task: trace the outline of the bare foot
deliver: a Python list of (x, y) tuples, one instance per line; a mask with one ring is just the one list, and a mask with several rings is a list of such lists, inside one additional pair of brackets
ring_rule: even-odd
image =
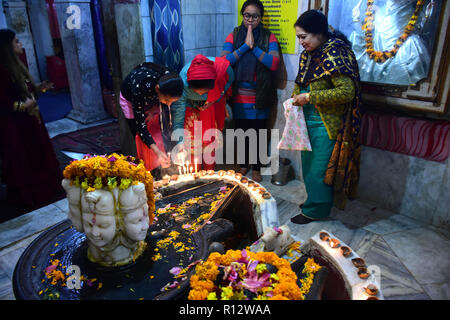
[(240, 167), (240, 172), (243, 176), (247, 174), (249, 170), (248, 168), (242, 167), (241, 169)]
[(262, 181), (262, 177), (260, 173), (260, 171), (253, 171), (252, 174), (252, 179), (257, 182), (261, 182)]

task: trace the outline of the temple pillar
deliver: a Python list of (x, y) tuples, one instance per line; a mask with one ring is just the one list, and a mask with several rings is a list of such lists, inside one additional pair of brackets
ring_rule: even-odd
[(140, 0), (114, 0), (114, 8), (117, 31), (117, 36), (119, 48), (122, 74), (122, 79), (126, 77), (133, 68), (141, 63), (145, 62), (145, 53), (143, 35), (141, 13), (141, 5)]
[[(102, 0), (102, 7), (104, 27), (105, 41), (108, 59), (112, 74), (113, 87), (115, 95), (115, 102), (116, 110), (120, 133), (120, 147), (121, 153), (128, 155), (137, 156), (135, 141), (135, 138), (132, 134), (119, 102), (120, 92), (120, 87), (123, 79), (127, 74), (122, 74), (122, 61), (120, 52), (118, 32), (121, 27), (116, 26), (116, 20), (114, 6), (115, 8), (115, 0)], [(122, 52), (127, 50), (122, 46)]]
[(41, 80), (34, 45), (34, 41), (29, 22), (27, 11), (27, 5), (25, 1), (3, 1), (3, 7), (8, 28), (9, 28), (16, 32), (16, 36), (22, 44), (25, 50), (28, 64), (28, 69), (34, 81), (38, 84)]
[(72, 110), (67, 117), (84, 124), (98, 121), (109, 117), (104, 108), (101, 87), (93, 29), (90, 4), (90, 0), (78, 0), (74, 1), (62, 0), (54, 0), (57, 13), (60, 32), (70, 89), (72, 104)]
[(28, 0), (29, 11), (29, 18), (33, 35), (34, 42), (36, 54), (36, 58), (41, 76), (41, 80), (45, 80), (48, 79), (47, 70), (46, 60), (46, 56), (53, 56), (54, 54), (52, 38), (50, 30), (50, 27), (46, 5), (45, 1), (38, 1)]

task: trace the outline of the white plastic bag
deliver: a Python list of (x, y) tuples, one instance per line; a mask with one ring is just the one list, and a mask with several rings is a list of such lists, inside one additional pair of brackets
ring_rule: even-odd
[(285, 113), (286, 122), (283, 134), (281, 139), (278, 145), (278, 149), (293, 150), (308, 151), (312, 150), (308, 132), (302, 108), (292, 105), (293, 98), (286, 100), (283, 104), (285, 110), (284, 115)]

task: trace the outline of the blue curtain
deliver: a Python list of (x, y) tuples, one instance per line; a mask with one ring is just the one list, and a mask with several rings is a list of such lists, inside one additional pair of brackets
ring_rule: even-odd
[(91, 0), (91, 11), (93, 28), (96, 47), (97, 57), (98, 64), (101, 84), (102, 88), (106, 88), (110, 90), (113, 88), (112, 79), (109, 68), (104, 37), (101, 4), (99, 0)]
[(149, 2), (151, 13), (151, 20), (154, 56), (154, 62), (166, 66), (171, 69), (179, 72), (184, 65), (184, 51), (180, 4), (180, 0), (150, 0)]

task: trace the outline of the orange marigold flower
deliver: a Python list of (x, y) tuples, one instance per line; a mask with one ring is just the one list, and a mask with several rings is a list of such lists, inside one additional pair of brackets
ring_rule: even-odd
[(290, 300), (299, 300), (302, 296), (300, 289), (297, 285), (286, 282), (282, 282), (277, 285), (274, 290), (274, 295), (281, 295), (286, 297)]
[(188, 299), (191, 300), (206, 300), (206, 299), (208, 295), (208, 291), (205, 289), (201, 289), (203, 290), (192, 290), (189, 292)]
[(289, 300), (288, 298), (282, 295), (275, 295), (272, 297), (268, 299), (270, 300)]
[[(418, 19), (418, 15), (421, 9), (424, 4), (424, 0), (418, 0), (416, 3), (416, 8), (408, 23), (405, 27), (403, 32), (396, 42), (397, 47), (389, 51), (381, 52), (374, 52), (366, 50), (370, 58), (378, 62), (383, 62), (395, 55), (399, 48), (405, 41), (407, 39), (414, 29)], [(366, 48), (371, 49), (373, 48), (373, 34), (372, 36), (373, 24), (371, 21), (375, 20), (374, 19), (373, 5), (374, 1), (372, 0), (367, 0), (367, 7), (365, 15), (366, 15), (362, 28), (366, 33)]]

